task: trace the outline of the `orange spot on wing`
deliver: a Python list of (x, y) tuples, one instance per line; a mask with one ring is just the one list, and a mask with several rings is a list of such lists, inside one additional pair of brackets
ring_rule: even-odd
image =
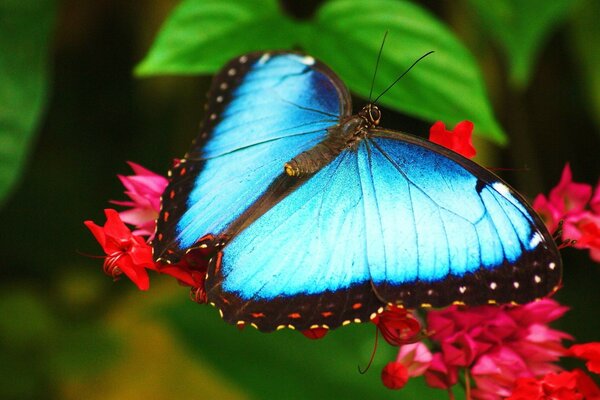
[(292, 313), (288, 315), (288, 317), (293, 319), (297, 319), (301, 318), (301, 315), (298, 313)]
[(158, 240), (161, 241), (162, 241), (163, 237), (163, 235), (164, 234), (160, 233), (158, 235)]
[(326, 312), (322, 312), (321, 315), (325, 318), (327, 318), (333, 315), (333, 313), (329, 311), (324, 311)]
[(169, 212), (165, 211), (164, 215), (163, 216), (164, 223), (165, 221), (166, 223), (169, 217)]
[(175, 196), (175, 191), (173, 190), (171, 190), (169, 194), (170, 199), (173, 199)]
[(180, 173), (180, 176), (182, 176), (186, 174), (186, 169), (185, 167), (181, 169), (179, 173)]
[(362, 307), (362, 303), (356, 303), (352, 305), (352, 308), (356, 310), (356, 309), (360, 309)]
[(265, 317), (265, 314), (261, 312), (257, 313), (251, 313), (251, 316), (254, 318), (261, 318)]

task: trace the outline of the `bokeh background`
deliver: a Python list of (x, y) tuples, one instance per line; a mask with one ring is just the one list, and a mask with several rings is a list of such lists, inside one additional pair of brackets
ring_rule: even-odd
[[(222, 322), (214, 309), (189, 302), (187, 289), (162, 276), (151, 276), (151, 290), (141, 293), (126, 279), (114, 283), (101, 272), (100, 248), (83, 225), (83, 220), (105, 221), (102, 212), (109, 199), (124, 199), (116, 174), (129, 174), (126, 159), (137, 162), (157, 172), (165, 173), (174, 157), (181, 157), (196, 134), (210, 78), (208, 74), (167, 75), (139, 78), (132, 71), (148, 52), (163, 22), (179, 2), (173, 0), (17, 1), (0, 1), (0, 66), (26, 72), (38, 65), (11, 65), (12, 51), (35, 57), (48, 55), (39, 76), (47, 76), (46, 95), (40, 94), (39, 114), (31, 123), (33, 134), (21, 173), (0, 208), (0, 399), (155, 399), (204, 398), (235, 399), (260, 398), (378, 398), (429, 398), (446, 396), (425, 388), (419, 380), (400, 392), (387, 391), (379, 380), (380, 367), (395, 357), (395, 350), (381, 342), (373, 367), (365, 376), (357, 373), (357, 365), (366, 365), (372, 350), (375, 327), (369, 324), (338, 329), (320, 341), (310, 341), (294, 331), (264, 335), (250, 329), (240, 331)], [(575, 180), (596, 184), (600, 173), (600, 31), (597, 24), (600, 9), (594, 0), (567, 1), (563, 12), (548, 24), (536, 46), (529, 80), (516, 84), (510, 69), (510, 57), (499, 34), (491, 32), (475, 1), (414, 1), (447, 25), (474, 56), (482, 72), (493, 109), (510, 142), (505, 148), (478, 137), (479, 161), (485, 165), (509, 169), (500, 174), (530, 199), (556, 185), (565, 162), (571, 162)], [(573, 309), (556, 325), (581, 342), (599, 340), (600, 266), (590, 261), (586, 251), (564, 250), (564, 287), (555, 298)], [(390, 110), (384, 114), (384, 126), (425, 135), (431, 122)], [(0, 75), (0, 114), (27, 92), (27, 88), (9, 84)], [(284, 2), (282, 8), (296, 19), (310, 18), (321, 2)], [(36, 48), (20, 41), (28, 27), (47, 35)], [(507, 26), (496, 31), (517, 34), (528, 28)], [(0, 122), (0, 147), (9, 145), (1, 130), (10, 128)], [(370, 37), (377, 48), (382, 37)], [(517, 1), (503, 1), (508, 10)], [(531, 1), (544, 8), (547, 2)], [(360, 51), (346, 57), (361, 57)]]

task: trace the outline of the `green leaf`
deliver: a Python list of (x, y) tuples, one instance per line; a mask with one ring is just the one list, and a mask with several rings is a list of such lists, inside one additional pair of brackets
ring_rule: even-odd
[(171, 73), (180, 74), (213, 73), (230, 59), (241, 54), (256, 50), (290, 48), (295, 41), (295, 24), (281, 13), (276, 0), (233, 0), (229, 1), (213, 0), (185, 0), (175, 9), (164, 24), (148, 55), (136, 68), (136, 74), (143, 76)]
[(381, 58), (374, 90), (375, 96), (387, 87), (419, 57), (432, 49), (436, 52), (417, 65), (391, 90), (381, 98), (381, 103), (406, 113), (432, 121), (441, 120), (451, 126), (462, 120), (471, 120), (475, 125), (476, 132), (500, 144), (506, 143), (506, 137), (493, 115), (485, 90), (483, 80), (474, 58), (445, 25), (422, 8), (409, 2), (392, 0), (376, 0), (367, 2), (359, 0), (335, 0), (325, 3), (315, 17), (310, 34), (301, 37), (301, 43), (308, 52), (330, 65), (342, 78), (353, 92), (368, 97), (376, 59), (384, 32), (390, 31)]
[(582, 88), (587, 94), (588, 98), (587, 105), (591, 115), (598, 127), (600, 127), (600, 39), (600, 25), (598, 22), (598, 16), (600, 16), (600, 3), (596, 0), (586, 0), (581, 2), (579, 7), (574, 12), (573, 17), (570, 23), (570, 31), (575, 57), (580, 66), (584, 80), (581, 83)]
[(469, 0), (470, 5), (481, 21), (481, 25), (499, 44), (506, 55), (510, 71), (510, 82), (516, 89), (523, 89), (528, 84), (536, 58), (547, 38), (555, 27), (566, 18), (573, 0), (496, 0), (492, 1), (484, 0)]
[[(186, 300), (186, 303), (174, 303), (157, 310), (175, 331), (176, 335), (204, 365), (208, 362), (223, 376), (230, 379), (232, 383), (248, 392), (251, 398), (263, 399), (280, 398), (292, 399), (335, 398), (361, 399), (370, 398), (385, 398), (390, 396), (390, 391), (383, 386), (380, 379), (380, 371), (384, 364), (395, 359), (397, 350), (380, 341), (375, 362), (368, 373), (364, 375), (358, 374), (357, 365), (365, 366), (373, 349), (375, 327), (371, 324), (352, 325), (330, 332), (324, 339), (310, 341), (298, 332), (287, 330), (266, 334), (249, 327), (241, 331), (221, 320), (213, 308), (205, 306), (201, 307)], [(407, 387), (393, 394), (396, 399), (434, 398), (437, 391), (427, 388), (421, 379), (411, 379)]]
[(53, 0), (12, 0), (0, 2), (0, 202), (4, 201), (17, 182), (25, 163), (43, 109), (46, 103), (47, 81), (47, 48), (53, 22), (55, 5)]

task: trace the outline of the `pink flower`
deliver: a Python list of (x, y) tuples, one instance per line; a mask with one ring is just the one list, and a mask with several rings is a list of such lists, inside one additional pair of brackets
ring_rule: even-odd
[(563, 170), (560, 182), (556, 187), (552, 189), (548, 198), (541, 194), (536, 197), (533, 206), (551, 232), (557, 228), (559, 221), (563, 220), (562, 238), (565, 243), (569, 241), (576, 241), (569, 244), (576, 248), (590, 250), (590, 257), (595, 261), (600, 262), (600, 181), (595, 189), (592, 198), (592, 186), (584, 183), (573, 182), (571, 170), (568, 162)]
[(506, 346), (500, 346), (493, 351), (482, 355), (473, 366), (470, 372), (477, 387), (471, 392), (474, 399), (500, 399), (510, 395), (516, 379), (523, 376), (528, 377), (533, 376), (528, 372), (526, 363), (518, 353)]
[(550, 298), (520, 306), (483, 306), (467, 308), (449, 307), (443, 310), (429, 312), (427, 318), (428, 328), (432, 333), (430, 338), (439, 344), (440, 352), (434, 353), (430, 367), (425, 373), (426, 380), (431, 387), (446, 388), (455, 383), (459, 368), (470, 368), (473, 379), (477, 387), (472, 393), (474, 399), (499, 399), (510, 394), (517, 378), (538, 376), (560, 369), (553, 363), (566, 352), (560, 341), (571, 337), (565, 333), (549, 328), (547, 324), (563, 315), (566, 309)]
[(447, 389), (456, 384), (458, 380), (458, 368), (453, 366), (448, 366), (442, 359), (442, 353), (434, 353), (429, 367), (424, 374), (425, 380), (430, 387), (442, 389)]
[(119, 214), (123, 222), (133, 225), (137, 228), (133, 233), (137, 235), (147, 236), (151, 237), (154, 233), (155, 227), (155, 221), (158, 216), (160, 209), (160, 198), (168, 183), (166, 178), (151, 171), (133, 162), (128, 162), (135, 175), (126, 176), (118, 175), (118, 176), (125, 188), (125, 193), (130, 199), (130, 201), (110, 201), (114, 204), (127, 207), (131, 207), (131, 209), (120, 212)]
[(537, 212), (548, 229), (552, 233), (557, 229), (559, 222), (563, 217), (563, 214), (547, 199), (545, 195), (541, 194), (537, 195), (533, 202), (533, 207)]
[(549, 200), (557, 209), (562, 215), (572, 215), (584, 211), (586, 205), (591, 198), (592, 188), (589, 184), (573, 182), (572, 179), (572, 174), (569, 163), (567, 163), (564, 168), (562, 174), (561, 179), (558, 185), (550, 191)]
[(576, 241), (573, 247), (581, 249), (590, 249), (590, 257), (595, 261), (600, 262), (600, 214), (595, 214), (591, 212), (585, 211), (573, 216), (566, 217), (563, 229), (563, 239), (570, 239)]
[(396, 361), (402, 364), (407, 368), (408, 376), (413, 377), (422, 375), (430, 365), (432, 360), (432, 354), (425, 344), (422, 342), (417, 342), (400, 346), (399, 352)]
[(590, 201), (590, 207), (594, 213), (599, 214), (600, 214), (600, 180), (596, 186), (594, 194), (591, 200)]
[(476, 155), (476, 151), (472, 143), (472, 139), (473, 123), (469, 121), (464, 121), (460, 122), (450, 131), (446, 130), (444, 122), (438, 121), (430, 129), (430, 134), (429, 139), (430, 141), (445, 147), (467, 158), (472, 158)]
[(143, 238), (132, 233), (123, 222), (116, 211), (111, 209), (106, 209), (105, 213), (107, 220), (103, 228), (90, 221), (83, 222), (90, 230), (100, 244), (107, 255), (104, 264), (104, 269), (106, 273), (114, 278), (124, 274), (142, 290), (147, 290), (149, 287), (149, 278), (146, 269), (157, 269), (152, 258), (152, 249)]

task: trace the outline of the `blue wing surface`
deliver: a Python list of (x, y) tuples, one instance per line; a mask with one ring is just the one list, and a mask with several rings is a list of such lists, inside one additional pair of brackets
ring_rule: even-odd
[(284, 163), (320, 142), (327, 135), (327, 128), (335, 124), (350, 111), (350, 98), (345, 88), (327, 68), (310, 57), (294, 54), (252, 54), (240, 57), (228, 65), (214, 80), (209, 99), (210, 103), (199, 140), (200, 145), (194, 147), (178, 167), (172, 170), (172, 180), (164, 195), (161, 213), (157, 222), (158, 234), (154, 244), (155, 257), (168, 262), (177, 261), (183, 253), (198, 243), (199, 239), (208, 234), (218, 235), (265, 193), (268, 187), (283, 171)]
[(424, 304), (441, 305), (456, 301), (472, 304), (526, 302), (546, 295), (556, 289), (560, 281), (560, 257), (553, 240), (540, 219), (521, 197), (499, 178), (471, 161), (429, 142), (391, 131), (381, 131), (368, 140), (367, 156), (360, 171), (365, 191), (366, 217), (369, 221), (369, 262), (371, 277), (376, 293), (387, 302), (406, 304), (410, 306)]
[[(560, 258), (552, 239), (537, 216), (518, 195), (496, 176), (472, 162), (427, 141), (390, 131), (376, 131), (371, 138), (363, 140), (356, 149), (345, 150), (332, 162), (267, 211), (229, 242), (209, 271), (207, 284), (209, 300), (222, 310), (225, 320), (251, 322), (266, 331), (285, 324), (305, 329), (315, 322), (334, 327), (347, 321), (364, 320), (386, 303), (402, 304), (411, 307), (422, 305), (442, 306), (455, 302), (470, 304), (486, 304), (492, 302), (525, 302), (548, 295), (560, 282)], [(309, 304), (310, 314), (297, 308)], [(324, 310), (329, 318), (321, 317)]]
[(266, 212), (227, 244), (213, 271), (209, 271), (207, 285), (209, 300), (223, 311), (225, 319), (233, 323), (241, 321), (254, 324), (263, 330), (272, 330), (279, 326), (293, 326), (299, 329), (308, 329), (316, 320), (329, 327), (336, 327), (345, 321), (366, 320), (382, 305), (371, 290), (369, 266), (366, 254), (366, 232), (364, 204), (360, 181), (358, 158), (355, 151), (347, 150)]

